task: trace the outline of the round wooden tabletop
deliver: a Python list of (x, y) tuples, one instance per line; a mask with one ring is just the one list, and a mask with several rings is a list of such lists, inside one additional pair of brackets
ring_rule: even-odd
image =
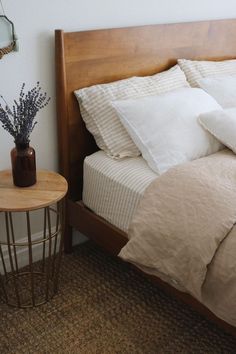
[(5, 170), (0, 172), (0, 211), (28, 211), (42, 208), (50, 205), (55, 203), (63, 198), (67, 192), (68, 187), (67, 182), (64, 177), (55, 172), (44, 170), (37, 170), (37, 182), (33, 186), (27, 187), (18, 187), (13, 184), (12, 174), (11, 170)]

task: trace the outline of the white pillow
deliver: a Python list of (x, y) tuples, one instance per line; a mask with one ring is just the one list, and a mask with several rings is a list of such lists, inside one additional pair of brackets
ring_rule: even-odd
[(113, 105), (119, 115), (121, 121), (140, 150), (144, 158), (152, 169), (159, 174), (163, 173), (173, 166), (211, 154), (221, 149), (222, 145), (210, 134), (204, 130), (198, 122), (198, 117), (200, 113), (221, 109), (220, 106), (209, 94), (198, 88), (184, 88), (156, 96), (147, 97), (143, 98), (118, 101), (113, 102)]
[(232, 75), (236, 74), (236, 60), (213, 61), (201, 61), (193, 60), (179, 59), (178, 62), (179, 65), (184, 72), (186, 76), (188, 81), (192, 87), (198, 87), (198, 80), (205, 77), (209, 77), (219, 75)]
[(204, 78), (198, 80), (198, 85), (203, 89), (209, 94), (214, 97), (219, 104), (224, 108), (236, 107), (236, 75), (220, 75), (220, 76)]
[(74, 92), (79, 102), (82, 117), (86, 124), (88, 130), (92, 133), (99, 148), (103, 150), (109, 155), (116, 158), (121, 158), (127, 156), (138, 156), (140, 152), (133, 142), (120, 122), (114, 109), (110, 104), (111, 100), (134, 98), (157, 94), (165, 92), (182, 87), (188, 87), (189, 85), (186, 80), (185, 75), (177, 65), (170, 69), (152, 76), (140, 77), (135, 77), (106, 84), (96, 85), (76, 91)]
[(226, 146), (230, 148), (236, 154), (236, 108), (230, 108), (225, 110), (215, 111), (211, 112), (202, 114), (199, 117), (199, 121), (202, 126), (221, 142)]

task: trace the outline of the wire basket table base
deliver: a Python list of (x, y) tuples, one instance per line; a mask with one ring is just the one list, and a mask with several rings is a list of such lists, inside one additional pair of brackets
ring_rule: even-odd
[[(64, 217), (64, 198), (52, 206), (43, 207), (43, 228), (41, 236), (35, 240), (32, 234), (31, 229), (30, 211), (23, 212), (26, 225), (27, 235), (26, 242), (20, 242), (16, 241), (13, 216), (13, 212), (4, 211), (5, 222), (6, 240), (0, 243), (0, 264), (1, 268), (0, 283), (3, 299), (8, 305), (23, 308), (33, 307), (41, 305), (50, 300), (58, 292), (58, 282), (62, 252), (63, 245)], [(21, 249), (27, 250), (27, 255), (28, 261), (26, 266), (19, 268), (19, 258), (22, 254)], [(34, 254), (36, 250), (38, 255), (40, 254), (40, 258), (38, 257), (36, 263)]]

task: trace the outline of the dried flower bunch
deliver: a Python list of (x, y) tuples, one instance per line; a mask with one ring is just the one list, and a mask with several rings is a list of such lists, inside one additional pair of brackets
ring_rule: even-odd
[(16, 144), (28, 144), (30, 135), (34, 128), (37, 123), (35, 120), (36, 115), (38, 111), (48, 105), (50, 99), (46, 93), (42, 93), (42, 89), (37, 81), (37, 85), (27, 92), (28, 93), (24, 92), (25, 87), (25, 83), (23, 83), (20, 92), (18, 101), (14, 99), (14, 104), (11, 109), (1, 94), (0, 97), (5, 103), (5, 107), (4, 108), (0, 102), (0, 121), (4, 129), (10, 133), (13, 137)]

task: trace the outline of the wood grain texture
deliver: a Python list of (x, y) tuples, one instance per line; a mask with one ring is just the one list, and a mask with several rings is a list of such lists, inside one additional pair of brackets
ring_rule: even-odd
[[(57, 97), (58, 136), (60, 171), (67, 179), (69, 186), (69, 190), (67, 202), (67, 233), (65, 241), (65, 251), (71, 251), (71, 229), (74, 227), (89, 237), (93, 239), (106, 250), (113, 254), (118, 254), (120, 250), (128, 240), (126, 234), (95, 214), (84, 206), (82, 202), (75, 203), (82, 198), (83, 176), (83, 166), (84, 158), (98, 149), (93, 138), (86, 128), (81, 118), (78, 104), (74, 95), (73, 90), (100, 83), (105, 83), (133, 76), (151, 75), (169, 68), (175, 64), (178, 58), (209, 60), (220, 60), (236, 58), (236, 19), (228, 20), (207, 21), (190, 23), (169, 24), (78, 32), (65, 33), (61, 30), (56, 30), (55, 34), (56, 42), (56, 75)], [(235, 329), (217, 318), (207, 309), (189, 295), (184, 294), (155, 278), (158, 284), (172, 293), (186, 303), (190, 304), (201, 313), (210, 318), (235, 335)]]
[(82, 201), (75, 203), (72, 201), (68, 201), (67, 207), (68, 213), (68, 220), (70, 225), (72, 225), (81, 232), (87, 236), (105, 249), (105, 250), (114, 255), (118, 255), (121, 249), (128, 242), (127, 235), (123, 231), (112, 225), (104, 219), (101, 218), (91, 211), (85, 207)]
[(87, 130), (80, 116), (79, 107), (73, 92), (77, 89), (99, 83), (105, 83), (136, 75), (140, 76), (149, 75), (165, 70), (174, 65), (178, 58), (184, 58), (214, 60), (219, 60), (236, 58), (236, 43), (235, 39), (236, 27), (236, 20), (218, 20), (189, 23), (168, 24), (79, 32), (65, 33), (61, 30), (56, 30), (56, 67), (57, 89), (57, 105), (59, 148), (60, 171), (68, 180), (70, 198), (77, 200), (81, 199), (83, 179), (83, 161), (85, 157), (97, 150), (93, 137)]
[(13, 183), (11, 170), (5, 170), (0, 172), (0, 211), (28, 211), (38, 209), (55, 203), (61, 199), (66, 195), (67, 191), (67, 183), (65, 179), (60, 175), (56, 173), (50, 171), (42, 170), (37, 171), (37, 182), (35, 185), (28, 187), (16, 187)]

